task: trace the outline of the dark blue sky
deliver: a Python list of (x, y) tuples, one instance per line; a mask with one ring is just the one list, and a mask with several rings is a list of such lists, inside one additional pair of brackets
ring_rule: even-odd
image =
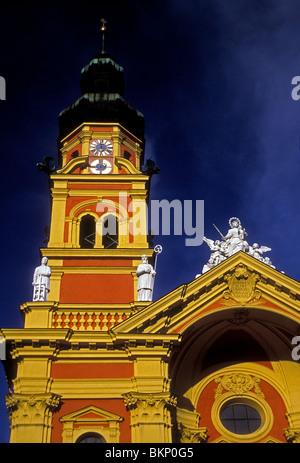
[[(275, 266), (293, 279), (300, 280), (299, 249), (300, 210), (300, 172), (299, 139), (300, 103), (291, 98), (291, 79), (300, 73), (300, 5), (298, 0), (247, 0), (101, 1), (77, 5), (73, 2), (10, 2), (9, 6), (1, 6), (0, 74), (7, 80), (7, 101), (0, 101), (2, 175), (1, 180), (2, 225), (1, 229), (2, 261), (0, 324), (2, 328), (23, 327), (18, 306), (32, 297), (32, 274), (39, 261), (39, 248), (43, 246), (44, 229), (49, 223), (49, 201), (47, 179), (35, 166), (44, 157), (57, 155), (58, 113), (80, 96), (80, 71), (100, 49), (99, 23), (103, 16), (108, 22), (107, 50), (125, 70), (125, 98), (144, 114), (146, 122), (146, 157), (152, 157), (160, 168), (160, 174), (153, 177), (151, 199), (205, 200), (205, 236), (217, 239), (214, 222), (224, 234), (228, 228), (228, 218), (238, 216), (247, 230), (249, 243), (257, 242), (273, 248), (269, 255)], [(155, 291), (155, 299), (183, 283), (190, 282), (208, 260), (209, 250), (205, 244), (197, 248), (185, 246), (185, 237), (160, 236), (154, 241), (163, 245), (164, 250), (159, 259)], [(0, 382), (0, 443), (9, 441), (8, 422), (3, 396), (7, 391), (2, 368)]]

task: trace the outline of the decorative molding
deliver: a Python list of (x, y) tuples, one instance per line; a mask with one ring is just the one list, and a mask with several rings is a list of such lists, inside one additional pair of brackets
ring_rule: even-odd
[(89, 406), (71, 413), (60, 418), (60, 420), (63, 424), (63, 430), (62, 435), (63, 439), (63, 443), (75, 443), (80, 436), (88, 432), (94, 432), (102, 436), (107, 443), (118, 443), (120, 434), (119, 423), (125, 419), (121, 416), (117, 415), (108, 411), (92, 405)]
[(153, 407), (157, 409), (162, 405), (167, 405), (172, 407), (176, 407), (177, 401), (177, 396), (170, 396), (169, 392), (153, 393), (140, 393), (130, 392), (123, 394), (124, 401), (127, 408), (131, 409), (139, 407), (145, 409), (149, 407)]
[(23, 394), (16, 394), (12, 393), (5, 396), (6, 401), (6, 405), (8, 409), (10, 418), (12, 418), (12, 413), (17, 410), (22, 410), (23, 416), (31, 417), (31, 418), (35, 415), (40, 415), (47, 408), (52, 412), (56, 410), (60, 406), (61, 396), (52, 393), (46, 394), (27, 395)]
[(219, 377), (215, 379), (216, 384), (219, 384), (215, 390), (215, 399), (221, 396), (224, 392), (224, 390), (232, 393), (236, 395), (242, 395), (254, 389), (254, 391), (259, 397), (264, 398), (264, 395), (259, 386), (260, 380), (259, 378), (242, 373), (235, 373), (231, 374), (225, 375), (223, 377)]
[(288, 443), (300, 443), (300, 428), (287, 428), (284, 430), (284, 434)]
[(200, 428), (189, 428), (180, 423), (179, 428), (180, 438), (180, 442), (183, 443), (193, 443), (195, 444), (200, 443), (204, 443), (207, 441), (208, 437), (208, 429), (204, 427)]

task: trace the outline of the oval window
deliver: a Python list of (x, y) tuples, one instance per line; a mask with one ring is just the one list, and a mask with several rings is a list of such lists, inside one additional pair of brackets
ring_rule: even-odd
[(220, 419), (223, 426), (229, 431), (233, 433), (241, 435), (250, 434), (258, 430), (262, 424), (262, 420), (260, 415), (258, 411), (254, 408), (247, 404), (243, 403), (232, 403), (229, 405), (225, 405), (221, 411), (220, 415)]

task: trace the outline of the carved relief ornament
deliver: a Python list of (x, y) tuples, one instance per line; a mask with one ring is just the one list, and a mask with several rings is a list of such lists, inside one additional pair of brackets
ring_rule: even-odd
[(176, 406), (177, 400), (177, 396), (170, 396), (169, 393), (159, 393), (155, 394), (139, 393), (130, 393), (132, 392), (123, 394), (124, 401), (127, 408), (131, 409), (138, 406), (145, 409), (149, 407), (153, 407), (157, 408), (163, 405)]
[(223, 377), (219, 377), (214, 380), (218, 385), (215, 391), (215, 398), (216, 398), (222, 395), (224, 391), (230, 392), (236, 395), (242, 395), (254, 389), (255, 393), (262, 398), (264, 398), (264, 395), (259, 386), (260, 379), (243, 373), (235, 373), (231, 374), (225, 375)]
[(61, 402), (61, 396), (53, 393), (39, 394), (34, 395), (18, 394), (13, 393), (5, 396), (10, 422), (12, 422), (14, 414), (16, 414), (24, 420), (28, 422), (33, 422), (37, 420), (44, 420), (47, 411), (53, 413), (59, 406)]
[(228, 285), (228, 290), (224, 291), (223, 296), (226, 299), (232, 299), (239, 304), (244, 305), (248, 302), (253, 300), (258, 300), (261, 296), (261, 292), (256, 289), (256, 284), (260, 279), (259, 275), (254, 272), (250, 271), (245, 265), (241, 264), (237, 266), (232, 274), (225, 274), (224, 279)]
[(197, 428), (191, 429), (185, 426), (181, 423), (180, 424), (179, 428), (180, 436), (180, 441), (183, 443), (204, 443), (207, 441), (208, 437), (208, 429), (203, 427), (204, 428)]

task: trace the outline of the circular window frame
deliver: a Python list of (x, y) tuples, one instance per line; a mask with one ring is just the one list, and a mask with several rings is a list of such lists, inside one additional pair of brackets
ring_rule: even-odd
[[(273, 414), (269, 405), (263, 398), (259, 397), (253, 393), (249, 392), (242, 395), (238, 395), (229, 393), (225, 393), (214, 402), (211, 412), (212, 421), (216, 429), (225, 440), (234, 443), (253, 443), (262, 439), (271, 431), (274, 421)], [(257, 430), (248, 434), (237, 434), (230, 431), (224, 426), (221, 420), (221, 413), (225, 407), (235, 404), (245, 404), (255, 409), (259, 414), (261, 418), (261, 424)]]

